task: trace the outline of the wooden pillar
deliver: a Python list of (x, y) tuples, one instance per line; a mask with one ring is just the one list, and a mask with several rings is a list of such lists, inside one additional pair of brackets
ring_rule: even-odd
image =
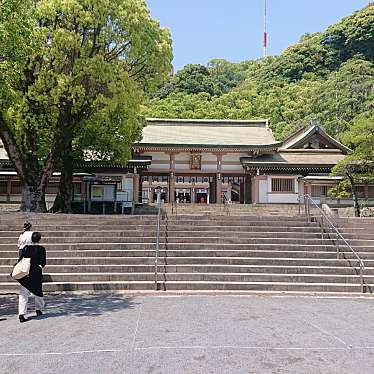
[(169, 184), (169, 202), (175, 202), (175, 155), (174, 153), (170, 153), (170, 165)]
[(216, 155), (217, 159), (217, 164), (216, 183), (216, 203), (218, 204), (222, 204), (222, 176), (223, 178), (222, 171), (222, 157), (221, 153)]
[(139, 174), (139, 181), (138, 183), (139, 187), (138, 202), (142, 203), (143, 201), (143, 180), (142, 182), (143, 176), (143, 172), (142, 170)]
[(214, 177), (212, 183), (211, 181), (209, 187), (210, 191), (210, 203), (216, 203), (216, 177)]
[(252, 176), (251, 174), (247, 174), (245, 177), (244, 188), (244, 203), (247, 204), (251, 204), (252, 202)]
[(138, 175), (137, 173), (133, 175), (133, 199), (135, 203), (139, 203), (140, 189), (140, 183), (141, 179), (139, 173)]
[(148, 197), (149, 203), (153, 203), (154, 201), (153, 191), (152, 180), (152, 176), (148, 176), (148, 187), (149, 185), (148, 194), (149, 194)]

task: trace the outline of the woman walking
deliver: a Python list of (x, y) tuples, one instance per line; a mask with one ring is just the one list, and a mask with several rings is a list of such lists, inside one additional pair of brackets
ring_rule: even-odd
[(23, 232), (19, 237), (18, 242), (18, 246), (19, 250), (23, 249), (26, 245), (28, 245), (32, 244), (31, 235), (32, 237), (33, 232), (31, 231), (32, 225), (30, 222), (26, 221), (24, 224)]
[(30, 258), (30, 268), (29, 275), (17, 281), (21, 284), (19, 299), (19, 319), (20, 323), (28, 321), (25, 317), (27, 310), (28, 299), (31, 293), (35, 296), (35, 301), (36, 315), (38, 316), (42, 315), (42, 311), (45, 305), (43, 297), (42, 286), (42, 269), (46, 264), (46, 251), (44, 247), (39, 245), (39, 242), (41, 238), (41, 234), (38, 232), (33, 232), (31, 237), (32, 243), (31, 245), (27, 245), (20, 250), (19, 262), (23, 258)]

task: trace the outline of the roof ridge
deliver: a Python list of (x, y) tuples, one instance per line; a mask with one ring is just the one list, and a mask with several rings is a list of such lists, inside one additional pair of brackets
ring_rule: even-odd
[(243, 126), (253, 127), (257, 126), (262, 125), (261, 127), (268, 127), (269, 121), (268, 119), (247, 120), (225, 119), (185, 119), (169, 118), (171, 119), (165, 118), (147, 118), (146, 120), (148, 124), (153, 125), (158, 124), (156, 125), (169, 126), (175, 126), (179, 124), (188, 125), (203, 126), (215, 124), (218, 125), (223, 126), (227, 125), (238, 126), (242, 125)]

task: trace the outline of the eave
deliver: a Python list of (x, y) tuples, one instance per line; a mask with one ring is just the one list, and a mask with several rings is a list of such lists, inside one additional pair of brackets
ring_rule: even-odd
[(135, 152), (166, 152), (180, 151), (189, 152), (212, 152), (210, 151), (219, 152), (236, 152), (261, 153), (261, 152), (266, 153), (276, 152), (282, 143), (278, 141), (278, 143), (269, 144), (265, 145), (218, 145), (196, 144), (161, 144), (141, 143), (133, 145), (132, 147)]
[(254, 163), (248, 164), (242, 163), (243, 168), (250, 172), (258, 172), (256, 171), (265, 172), (284, 172), (301, 173), (305, 172), (310, 173), (308, 172), (321, 173), (330, 173), (332, 168), (336, 165), (319, 165), (293, 164), (271, 163), (257, 163), (259, 164)]

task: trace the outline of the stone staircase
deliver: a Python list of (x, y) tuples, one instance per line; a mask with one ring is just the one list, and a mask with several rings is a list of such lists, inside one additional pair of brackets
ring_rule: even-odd
[[(214, 216), (218, 215), (225, 216), (295, 216), (299, 215), (299, 206), (295, 204), (260, 204), (252, 205), (231, 203), (233, 204), (163, 204), (163, 210), (169, 215), (177, 213), (177, 215), (197, 215)], [(155, 204), (150, 204), (150, 206), (155, 206)]]
[[(256, 215), (223, 215), (181, 214), (175, 215), (165, 214), (161, 227), (160, 253), (158, 271), (158, 289), (169, 291), (220, 291), (330, 293), (360, 293), (358, 269), (351, 253), (344, 251), (341, 259), (337, 259), (335, 246), (332, 240), (321, 237), (321, 231), (316, 223), (307, 223), (304, 216), (269, 214), (258, 211)], [(43, 233), (42, 241), (47, 250), (47, 265), (45, 269), (44, 291), (154, 290), (154, 263), (157, 217), (151, 215), (133, 216), (35, 215), (29, 217), (35, 229)], [(22, 214), (8, 214), (0, 216), (0, 293), (18, 291), (18, 284), (8, 276), (17, 257), (16, 241), (25, 218)], [(369, 292), (374, 276), (374, 225), (369, 221), (363, 230), (359, 224), (353, 225), (342, 221), (342, 231), (364, 259), (366, 267), (365, 278)]]

